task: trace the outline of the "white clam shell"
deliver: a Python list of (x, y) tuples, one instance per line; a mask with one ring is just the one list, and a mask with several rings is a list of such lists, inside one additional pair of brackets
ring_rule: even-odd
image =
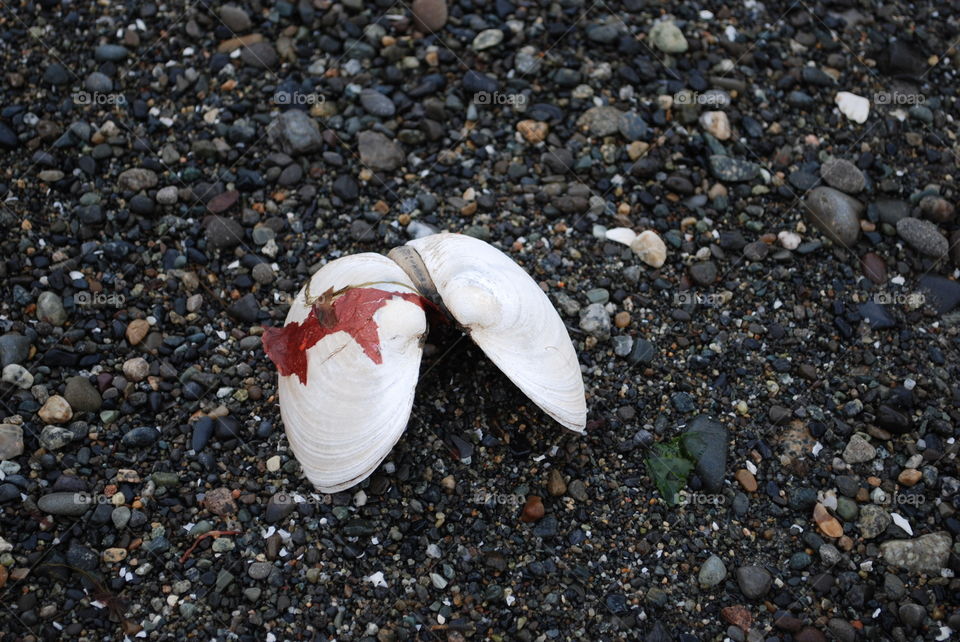
[(836, 94), (835, 101), (840, 111), (849, 119), (860, 124), (864, 123), (868, 118), (870, 107), (870, 102), (868, 99), (846, 91), (841, 91)]
[(637, 237), (637, 234), (632, 229), (625, 227), (618, 227), (607, 230), (605, 235), (608, 240), (624, 244), (625, 245), (630, 246)]
[[(386, 302), (373, 316), (378, 326), (382, 364), (376, 364), (347, 332), (338, 332), (328, 335), (307, 350), (308, 365), (306, 386), (294, 375), (279, 377), (278, 389), (281, 414), (290, 445), (306, 476), (321, 492), (332, 493), (348, 488), (370, 475), (388, 454), (406, 427), (412, 406), (422, 353), (421, 340), (427, 329), (425, 312), (416, 304), (397, 297)], [(411, 281), (396, 263), (378, 254), (364, 253), (337, 259), (327, 264), (311, 277), (309, 289), (312, 297), (317, 297), (331, 287), (335, 290), (353, 285), (407, 293), (416, 291)], [(285, 323), (302, 322), (310, 311), (303, 288), (298, 294), (288, 313)]]
[(449, 233), (441, 233), (407, 242), (419, 254), (436, 287), (444, 305), (461, 326), (469, 330), (472, 339), (511, 381), (545, 412), (567, 428), (579, 432), (585, 431), (586, 407), (583, 383), (577, 356), (563, 322), (547, 296), (527, 273), (509, 257), (489, 244), (469, 236)]

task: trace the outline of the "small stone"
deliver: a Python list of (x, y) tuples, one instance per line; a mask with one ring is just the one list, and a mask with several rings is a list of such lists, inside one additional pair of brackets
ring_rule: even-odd
[(266, 464), (266, 469), (270, 472), (276, 472), (280, 469), (281, 459), (279, 455), (275, 455), (267, 459)]
[(372, 115), (379, 117), (386, 118), (393, 116), (396, 112), (396, 108), (393, 101), (388, 97), (378, 91), (371, 89), (364, 89), (360, 94), (360, 100), (361, 104), (366, 111)]
[(394, 171), (406, 162), (406, 157), (399, 144), (379, 132), (369, 131), (362, 131), (358, 136), (358, 148), (361, 162), (373, 170), (388, 171)]
[(873, 282), (879, 285), (886, 283), (887, 277), (887, 273), (886, 262), (878, 255), (872, 252), (867, 252), (861, 259), (861, 265), (865, 276)]
[(130, 344), (132, 346), (138, 345), (146, 336), (150, 329), (150, 324), (144, 319), (133, 319), (128, 325), (125, 332), (126, 339)]
[(552, 468), (548, 474), (547, 487), (549, 494), (555, 497), (561, 496), (567, 491), (567, 485), (562, 474), (558, 469)]
[(914, 539), (901, 539), (884, 542), (879, 547), (884, 560), (888, 565), (905, 569), (912, 572), (939, 575), (942, 569), (946, 567), (949, 559), (952, 542), (950, 534), (946, 532), (938, 532), (921, 536)]
[(65, 398), (59, 395), (51, 395), (37, 413), (41, 420), (48, 424), (60, 424), (65, 423), (73, 417), (73, 412), (69, 404)]
[(250, 577), (255, 580), (264, 580), (269, 576), (274, 566), (268, 562), (258, 562), (260, 561), (251, 563), (247, 572)]
[(824, 163), (821, 167), (820, 172), (821, 176), (829, 186), (850, 194), (855, 194), (863, 190), (865, 186), (865, 178), (861, 170), (848, 160), (833, 158)]
[(916, 469), (910, 468), (909, 469), (905, 469), (898, 475), (897, 482), (906, 487), (911, 487), (920, 482), (923, 476), (921, 472)]
[(697, 262), (690, 266), (689, 271), (691, 279), (698, 285), (705, 286), (711, 285), (716, 279), (718, 274), (718, 269), (716, 264), (712, 261)]
[(718, 154), (713, 154), (708, 159), (710, 170), (714, 177), (720, 180), (730, 182), (744, 182), (752, 180), (759, 175), (761, 169), (759, 165), (753, 162)]
[(864, 539), (872, 539), (882, 534), (891, 523), (891, 518), (888, 512), (879, 506), (871, 504), (863, 505), (859, 512), (859, 518), (857, 524), (861, 534)]
[(500, 44), (504, 38), (504, 32), (500, 29), (485, 29), (477, 34), (472, 43), (472, 48), (476, 51), (480, 51), (494, 47)]
[(225, 487), (221, 487), (210, 490), (206, 493), (203, 499), (203, 504), (210, 512), (220, 516), (227, 516), (237, 512), (237, 506), (233, 498), (231, 490)]
[(122, 548), (114, 547), (112, 548), (108, 548), (103, 551), (101, 558), (104, 563), (111, 564), (120, 562), (126, 559), (128, 554), (126, 549)]
[(534, 144), (542, 142), (546, 137), (549, 131), (549, 127), (547, 123), (541, 122), (534, 120), (527, 119), (517, 123), (517, 130), (527, 142)]
[(73, 516), (78, 517), (84, 514), (93, 506), (94, 502), (93, 498), (87, 493), (81, 492), (56, 492), (41, 496), (37, 502), (37, 507), (42, 511), (53, 515), (64, 516)]
[(844, 91), (836, 93), (835, 101), (840, 111), (849, 119), (860, 124), (864, 123), (868, 119), (870, 108), (870, 103), (869, 99)]
[(0, 461), (5, 461), (10, 460), (22, 454), (24, 450), (23, 435), (23, 430), (20, 426), (11, 424), (0, 424)]
[(581, 480), (577, 479), (570, 482), (567, 489), (568, 495), (577, 501), (582, 502), (588, 501), (589, 497), (587, 493), (585, 483)]
[(591, 135), (599, 137), (610, 136), (619, 132), (620, 124), (620, 120), (623, 115), (623, 111), (611, 106), (603, 105), (592, 107), (585, 111), (578, 119), (576, 124), (579, 129), (586, 129)]
[(125, 433), (122, 439), (122, 444), (128, 447), (139, 448), (151, 446), (159, 439), (160, 433), (156, 428), (148, 427), (137, 427)]
[(744, 490), (748, 492), (756, 492), (758, 485), (755, 477), (748, 469), (739, 469), (735, 474), (735, 478)]
[(744, 566), (737, 569), (736, 574), (736, 579), (741, 591), (748, 600), (759, 600), (766, 596), (772, 585), (773, 579), (771, 574), (765, 568), (758, 566)]
[(821, 532), (829, 537), (838, 538), (843, 536), (843, 528), (839, 521), (831, 515), (823, 504), (817, 503), (814, 507), (813, 514), (813, 518)]
[(64, 393), (64, 397), (72, 409), (77, 412), (95, 412), (99, 410), (102, 404), (102, 399), (100, 393), (89, 380), (88, 378), (80, 376), (75, 376), (68, 379)]
[(422, 31), (430, 32), (434, 32), (438, 31), (444, 27), (448, 18), (448, 9), (446, 0), (414, 0), (411, 7), (416, 26)]
[(10, 364), (3, 368), (1, 380), (5, 383), (9, 384), (24, 390), (28, 389), (33, 385), (34, 377), (27, 369), (16, 363)]
[(40, 294), (37, 301), (36, 312), (38, 320), (47, 322), (55, 326), (62, 326), (66, 322), (67, 316), (62, 300), (57, 294), (48, 291)]
[(528, 523), (536, 522), (544, 516), (545, 512), (544, 506), (540, 497), (531, 495), (527, 499), (523, 507), (521, 515), (521, 521)]
[(143, 380), (148, 376), (150, 368), (149, 363), (143, 357), (135, 357), (125, 361), (122, 366), (122, 371), (126, 379), (132, 382), (139, 382)]
[(677, 54), (686, 52), (689, 46), (687, 41), (681, 30), (671, 21), (666, 20), (655, 23), (650, 30), (649, 36), (654, 46), (664, 53), (671, 54)]
[(949, 243), (947, 239), (940, 231), (936, 224), (926, 220), (909, 217), (904, 217), (897, 222), (896, 227), (898, 236), (920, 253), (936, 258), (946, 258), (949, 248)]
[(861, 232), (860, 216), (864, 209), (863, 204), (846, 194), (830, 187), (821, 186), (813, 189), (807, 194), (805, 201), (807, 217), (833, 242), (848, 248), (856, 244)]
[(701, 588), (711, 588), (721, 583), (727, 577), (727, 570), (722, 560), (717, 555), (711, 555), (704, 563), (701, 567), (698, 577), (698, 581)]
[(175, 186), (166, 186), (157, 191), (155, 199), (157, 204), (162, 205), (172, 205), (177, 203), (179, 198), (179, 189)]
[(125, 506), (118, 506), (111, 512), (111, 520), (114, 526), (118, 530), (122, 530), (127, 526), (130, 520), (132, 512), (131, 509)]
[(275, 68), (278, 62), (278, 58), (277, 53), (273, 45), (265, 41), (252, 42), (241, 48), (241, 60), (249, 66), (260, 69), (269, 70)]
[(666, 260), (667, 252), (666, 245), (660, 236), (655, 232), (651, 230), (646, 230), (640, 234), (631, 242), (630, 246), (632, 250), (640, 259), (644, 263), (654, 268), (659, 268), (663, 266)]
[(158, 178), (156, 174), (153, 170), (142, 168), (133, 168), (125, 171), (120, 174), (117, 181), (119, 189), (133, 192), (137, 192), (155, 187), (158, 182)]
[(583, 331), (598, 339), (607, 339), (610, 335), (611, 325), (610, 316), (603, 304), (599, 303), (594, 303), (581, 310), (579, 326)]
[(272, 495), (267, 504), (264, 514), (264, 518), (267, 523), (273, 523), (281, 521), (285, 519), (295, 510), (296, 506), (293, 496), (285, 492), (278, 492)]
[(843, 453), (843, 458), (846, 463), (851, 464), (855, 464), (867, 462), (874, 459), (876, 455), (876, 448), (870, 444), (864, 435), (857, 433), (852, 436), (847, 445)]
[(73, 440), (74, 436), (73, 432), (67, 429), (57, 426), (49, 425), (44, 427), (39, 438), (40, 445), (49, 451), (55, 451), (60, 449), (67, 445)]
[(319, 150), (324, 146), (318, 123), (305, 112), (297, 109), (291, 109), (280, 114), (267, 128), (267, 133), (270, 143), (276, 145), (285, 153), (289, 155), (304, 154)]
[(719, 140), (723, 141), (728, 140), (731, 136), (731, 129), (728, 117), (726, 113), (722, 111), (707, 111), (702, 113), (699, 119), (700, 125), (710, 134)]
[(250, 29), (252, 25), (251, 19), (245, 10), (235, 5), (225, 5), (219, 8), (219, 14), (220, 18), (226, 27), (232, 32), (239, 33)]
[(688, 424), (683, 436), (684, 447), (696, 461), (696, 471), (702, 482), (704, 489), (711, 493), (718, 493), (721, 489), (726, 471), (729, 434), (724, 426), (706, 415), (702, 414), (693, 418)]

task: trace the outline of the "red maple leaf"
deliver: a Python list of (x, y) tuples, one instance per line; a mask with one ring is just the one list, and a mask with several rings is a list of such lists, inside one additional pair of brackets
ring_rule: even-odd
[(392, 298), (401, 298), (425, 308), (433, 305), (418, 294), (388, 291), (375, 288), (349, 288), (339, 293), (328, 290), (313, 305), (310, 312), (303, 322), (294, 322), (282, 327), (265, 327), (262, 339), (265, 352), (284, 376), (295, 374), (303, 385), (307, 385), (307, 362), (306, 351), (326, 336), (340, 331), (347, 332), (362, 348), (365, 354), (376, 364), (382, 363), (377, 325), (373, 318), (376, 311)]

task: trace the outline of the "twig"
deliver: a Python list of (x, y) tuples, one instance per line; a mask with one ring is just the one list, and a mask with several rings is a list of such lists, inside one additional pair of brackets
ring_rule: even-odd
[(228, 535), (237, 535), (241, 533), (241, 531), (233, 531), (215, 530), (213, 531), (209, 531), (200, 535), (185, 553), (181, 556), (180, 563), (183, 564), (202, 540), (208, 537), (218, 537)]

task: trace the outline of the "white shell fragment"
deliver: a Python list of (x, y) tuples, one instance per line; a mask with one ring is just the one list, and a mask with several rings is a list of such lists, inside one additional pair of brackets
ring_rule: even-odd
[(419, 254), (445, 306), (460, 325), (469, 331), (472, 339), (511, 381), (546, 413), (571, 430), (583, 433), (586, 423), (586, 407), (583, 383), (577, 356), (562, 320), (547, 296), (527, 273), (509, 257), (487, 243), (466, 235), (443, 233), (407, 242)]
[(849, 119), (860, 124), (864, 123), (868, 118), (870, 107), (870, 102), (868, 99), (846, 91), (842, 91), (837, 93), (835, 101), (840, 111)]
[[(306, 386), (294, 375), (279, 377), (278, 390), (281, 414), (290, 445), (306, 476), (323, 493), (334, 493), (354, 485), (371, 474), (388, 454), (405, 429), (412, 406), (422, 353), (421, 341), (426, 332), (426, 317), (422, 308), (406, 299), (391, 299), (373, 315), (379, 329), (381, 364), (376, 364), (347, 332), (329, 334), (307, 350), (308, 365)], [(335, 290), (352, 285), (401, 292), (415, 292), (411, 281), (396, 263), (379, 254), (364, 253), (337, 259), (327, 264), (312, 276), (309, 287), (311, 297), (319, 296), (331, 287)], [(286, 324), (304, 321), (311, 309), (305, 300), (306, 287), (299, 292), (286, 317)]]
[(630, 229), (625, 227), (611, 228), (606, 233), (606, 239), (627, 245), (631, 248), (641, 261), (654, 268), (660, 268), (665, 263), (667, 253), (666, 246), (661, 237), (652, 230), (647, 230), (638, 235)]

